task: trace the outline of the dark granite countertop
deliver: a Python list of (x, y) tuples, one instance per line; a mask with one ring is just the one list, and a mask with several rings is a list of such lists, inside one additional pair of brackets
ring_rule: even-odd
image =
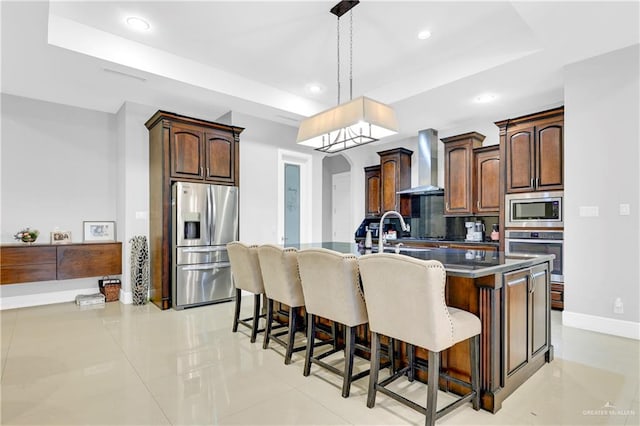
[[(554, 260), (554, 255), (511, 256), (507, 256), (502, 252), (467, 249), (433, 248), (412, 249), (408, 248), (401, 248), (400, 254), (423, 260), (437, 260), (442, 262), (448, 275), (472, 278), (477, 278), (493, 274), (504, 273)], [(362, 248), (356, 243), (340, 242), (321, 242), (291, 246), (301, 249), (316, 247), (320, 247), (344, 253), (350, 253), (358, 256), (378, 251), (376, 245), (373, 251)], [(385, 252), (395, 253), (394, 247), (388, 247)]]

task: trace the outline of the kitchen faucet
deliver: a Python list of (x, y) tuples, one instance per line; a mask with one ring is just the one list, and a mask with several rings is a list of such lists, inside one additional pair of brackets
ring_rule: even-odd
[(394, 215), (398, 217), (401, 223), (401, 227), (403, 231), (408, 232), (409, 230), (401, 214), (396, 211), (387, 211), (381, 216), (379, 227), (378, 252), (381, 253), (384, 251), (384, 245), (385, 241), (383, 223), (386, 217), (390, 215)]

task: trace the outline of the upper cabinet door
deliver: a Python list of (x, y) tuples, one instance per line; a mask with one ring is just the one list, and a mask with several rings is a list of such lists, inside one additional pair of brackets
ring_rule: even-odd
[(537, 138), (536, 167), (536, 190), (541, 191), (554, 190), (563, 189), (563, 122), (560, 121), (543, 126), (536, 127)]
[(203, 165), (203, 157), (204, 153), (202, 149), (203, 133), (197, 129), (185, 126), (185, 127), (175, 124), (171, 127), (170, 134), (171, 177), (180, 178), (191, 178), (202, 179), (204, 174)]
[(475, 201), (474, 210), (475, 213), (498, 213), (500, 208), (500, 159), (499, 146), (496, 145), (489, 150), (485, 148), (474, 152), (475, 163), (474, 180), (474, 197)]
[(367, 217), (373, 217), (381, 215), (381, 199), (380, 190), (381, 184), (380, 173), (380, 166), (375, 166), (365, 167), (365, 212)]
[(473, 200), (474, 190), (472, 178), (474, 173), (474, 149), (482, 147), (482, 142), (486, 137), (476, 132), (471, 132), (441, 139), (444, 144), (445, 168), (445, 203), (444, 214), (449, 216), (462, 215), (469, 215), (473, 214)]
[(472, 214), (471, 195), (471, 158), (472, 152), (469, 146), (457, 146), (446, 150), (445, 159), (446, 157), (447, 174), (445, 177), (445, 190), (446, 194), (445, 205), (445, 212), (448, 214)]
[(535, 190), (535, 172), (534, 165), (535, 151), (534, 128), (531, 127), (507, 133), (506, 162), (506, 176), (507, 192), (529, 192)]
[(205, 159), (205, 179), (223, 183), (233, 183), (235, 180), (235, 142), (232, 134), (214, 131), (206, 131), (204, 143)]
[(402, 203), (401, 196), (396, 193), (410, 187), (411, 171), (411, 156), (413, 152), (404, 148), (398, 148), (379, 152), (381, 173), (380, 177), (381, 183), (381, 191), (382, 213), (393, 210), (398, 212), (404, 216), (410, 216), (410, 204), (407, 202)]

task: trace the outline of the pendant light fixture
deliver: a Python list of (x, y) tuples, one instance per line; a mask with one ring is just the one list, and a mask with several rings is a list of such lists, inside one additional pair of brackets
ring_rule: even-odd
[[(387, 105), (363, 96), (353, 99), (352, 56), (353, 48), (353, 22), (352, 9), (360, 1), (346, 1), (342, 0), (329, 11), (338, 17), (337, 30), (338, 72), (338, 106), (310, 117), (302, 121), (298, 132), (297, 143), (303, 145), (312, 147), (319, 151), (333, 153), (370, 143), (398, 132), (398, 125), (395, 111)], [(350, 12), (350, 51), (349, 55), (350, 67), (349, 74), (350, 100), (340, 105), (340, 19), (346, 12)]]

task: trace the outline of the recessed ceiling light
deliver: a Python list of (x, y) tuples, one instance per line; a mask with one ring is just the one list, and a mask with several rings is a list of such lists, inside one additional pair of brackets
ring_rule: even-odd
[(126, 23), (131, 27), (136, 30), (141, 31), (146, 31), (150, 29), (150, 24), (145, 20), (141, 18), (132, 16), (133, 17), (130, 17), (126, 18)]
[(324, 92), (324, 87), (321, 85), (317, 83), (309, 83), (311, 84), (307, 84), (306, 89), (309, 93), (314, 94), (319, 94), (323, 92)]
[(474, 100), (477, 103), (487, 103), (492, 101), (496, 99), (498, 97), (494, 94), (488, 93), (477, 96)]
[(425, 40), (431, 37), (431, 32), (427, 30), (424, 30), (419, 32), (417, 37), (421, 40)]

